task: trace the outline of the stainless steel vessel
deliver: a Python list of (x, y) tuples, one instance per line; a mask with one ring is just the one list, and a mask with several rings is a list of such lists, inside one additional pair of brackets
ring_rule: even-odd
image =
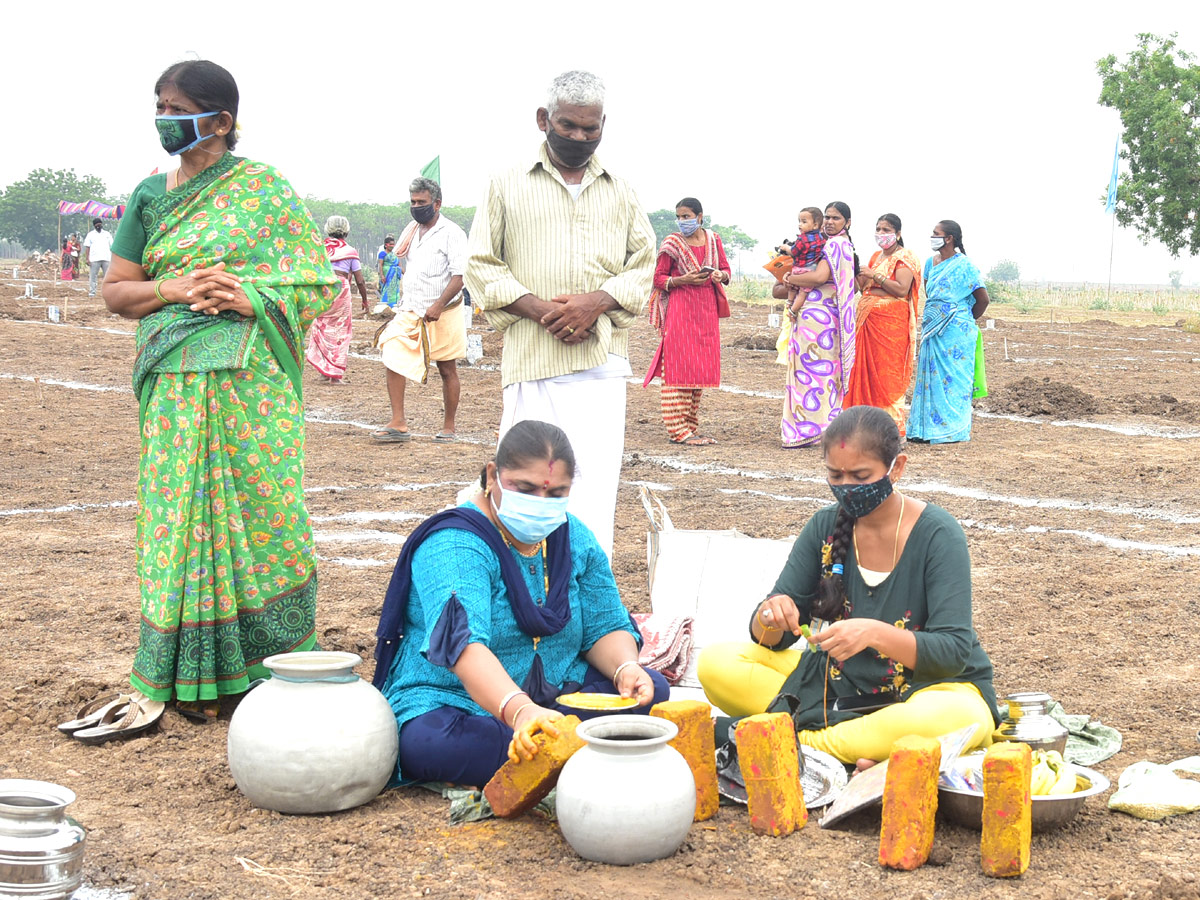
[(999, 727), (996, 738), (1019, 741), (1028, 744), (1032, 749), (1057, 750), (1061, 755), (1065, 750), (1068, 734), (1067, 728), (1048, 715), (1046, 711), (1052, 699), (1048, 694), (1037, 692), (1018, 692), (1005, 696), (1009, 711)]
[(21, 779), (1, 779), (0, 784), (0, 897), (27, 900), (66, 900), (81, 884), (86, 831), (79, 823), (65, 814), (65, 810), (77, 797), (67, 788), (47, 782)]

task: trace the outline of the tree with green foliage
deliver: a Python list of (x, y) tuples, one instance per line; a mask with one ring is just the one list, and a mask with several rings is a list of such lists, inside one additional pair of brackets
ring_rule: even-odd
[[(23, 180), (9, 185), (0, 195), (0, 238), (16, 241), (28, 250), (57, 249), (58, 221), (58, 203), (63, 200), (73, 201), (94, 200), (111, 204), (104, 182), (92, 175), (78, 177), (73, 170), (35, 169)], [(71, 231), (86, 232), (90, 224), (88, 216), (80, 214), (63, 218), (64, 233)]]
[(1117, 221), (1124, 226), (1133, 226), (1144, 241), (1159, 240), (1176, 258), (1183, 250), (1192, 255), (1200, 254), (1200, 114), (1200, 66), (1193, 63), (1195, 56), (1176, 47), (1174, 32), (1167, 38), (1144, 33), (1138, 35), (1139, 46), (1122, 62), (1113, 54), (1096, 62), (1102, 82), (1099, 104), (1118, 110), (1123, 128), (1121, 157), (1129, 168), (1119, 178), (1116, 212)]
[(1182, 283), (1183, 271), (1177, 269), (1169, 272), (1169, 280), (1171, 285), (1174, 290), (1180, 290)]
[(997, 262), (989, 272), (987, 276), (988, 280), (998, 282), (1006, 283), (1019, 281), (1019, 267), (1016, 262), (1008, 259), (1004, 259)]
[[(704, 215), (703, 226), (710, 228), (720, 236), (727, 251), (740, 249), (751, 250), (759, 243), (739, 229), (736, 225), (726, 226), (713, 223), (710, 216)], [(657, 240), (660, 245), (667, 235), (677, 230), (675, 210), (661, 209), (647, 215), (655, 232)]]
[[(409, 202), (388, 205), (384, 204), (329, 200), (310, 196), (305, 198), (305, 203), (318, 227), (322, 227), (329, 216), (334, 214), (346, 216), (351, 226), (350, 243), (358, 249), (366, 267), (374, 271), (376, 251), (388, 233), (398, 237), (411, 219)], [(468, 232), (475, 213), (475, 207), (443, 206), (440, 212)]]

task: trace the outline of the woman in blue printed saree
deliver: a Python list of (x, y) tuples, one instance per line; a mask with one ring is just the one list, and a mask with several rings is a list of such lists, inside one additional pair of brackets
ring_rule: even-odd
[(979, 271), (964, 253), (961, 226), (951, 220), (943, 220), (934, 227), (930, 243), (935, 255), (925, 262), (923, 274), (926, 296), (907, 435), (909, 439), (932, 443), (950, 443), (970, 440), (973, 396), (983, 396), (975, 387), (982, 382), (982, 353), (977, 351), (980, 335), (976, 321), (984, 312), (990, 301)]
[(142, 609), (139, 645), (130, 679), (136, 691), (154, 700), (176, 699), (184, 712), (209, 719), (217, 714), (219, 696), (246, 691), (251, 681), (265, 674), (264, 657), (315, 646), (316, 560), (303, 496), (304, 432), (300, 366), (305, 331), (337, 293), (321, 237), (299, 197), (272, 166), (232, 156), (239, 94), (231, 74), (203, 59), (173, 65), (157, 80), (157, 125), (164, 150), (180, 157), (180, 168), (144, 179), (133, 192), (113, 245), (114, 259), (102, 292), (109, 310), (139, 321), (133, 383), (140, 404), (141, 450), (138, 485), (137, 564)]

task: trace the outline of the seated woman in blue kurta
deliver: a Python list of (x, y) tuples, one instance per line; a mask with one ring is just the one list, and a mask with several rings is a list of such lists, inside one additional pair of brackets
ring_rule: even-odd
[(669, 686), (660, 674), (637, 664), (641, 638), (622, 602), (606, 555), (587, 526), (565, 511), (576, 462), (565, 432), (551, 424), (527, 420), (512, 427), (481, 474), (480, 488), (471, 502), (433, 516), (414, 531), (399, 558), (381, 615), (375, 680), (396, 713), (400, 742), (398, 776), (403, 782), (438, 781), (484, 785), (511, 754), (531, 755), (535, 731), (551, 731), (563, 712), (555, 698), (574, 691), (598, 691), (636, 698), (638, 713), (669, 697)]

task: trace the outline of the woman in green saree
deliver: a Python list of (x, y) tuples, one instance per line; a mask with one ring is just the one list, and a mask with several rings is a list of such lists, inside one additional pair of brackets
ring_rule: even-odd
[(237, 86), (229, 72), (214, 63), (198, 59), (173, 65), (158, 78), (156, 123), (164, 149), (181, 161), (177, 169), (145, 179), (134, 190), (114, 242), (112, 264), (102, 291), (108, 310), (138, 321), (133, 383), (140, 403), (141, 449), (138, 484), (137, 565), (142, 607), (139, 645), (130, 679), (135, 689), (152, 700), (176, 699), (182, 711), (205, 718), (217, 715), (219, 696), (243, 692), (264, 671), (264, 657), (315, 646), (316, 559), (303, 495), (304, 447), (301, 365), (305, 331), (337, 293), (321, 236), (299, 197), (274, 167), (231, 155), (236, 140)]

